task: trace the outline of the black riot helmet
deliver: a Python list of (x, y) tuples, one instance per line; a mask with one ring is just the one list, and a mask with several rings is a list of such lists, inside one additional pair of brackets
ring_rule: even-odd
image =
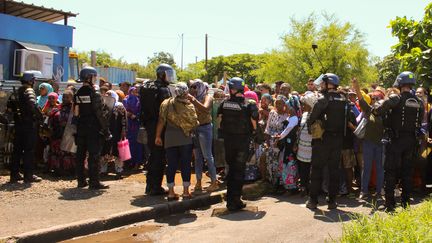
[(90, 66), (85, 66), (87, 67), (82, 68), (79, 75), (79, 80), (78, 78), (77, 82), (81, 83), (83, 82), (87, 82), (92, 83), (93, 77), (97, 77), (98, 74), (96, 69)]
[(173, 67), (168, 64), (160, 64), (157, 68), (156, 70), (157, 78), (168, 83), (174, 83), (177, 81), (176, 74), (176, 73)]
[(340, 82), (339, 77), (336, 75), (332, 73), (328, 73), (324, 75), (322, 79), (323, 79), (324, 82), (332, 84), (336, 86), (336, 87), (339, 86)]
[(36, 78), (41, 78), (42, 76), (41, 72), (40, 71), (28, 70), (29, 71), (25, 71), (20, 79), (22, 84), (28, 84), (33, 85), (34, 82)]
[(238, 91), (236, 92), (244, 93), (245, 83), (246, 82), (242, 79), (238, 77), (234, 77), (229, 80), (228, 85), (230, 90), (233, 89)]
[(413, 73), (409, 71), (405, 71), (401, 73), (400, 73), (397, 77), (393, 85), (393, 87), (400, 87), (404, 85), (408, 85), (413, 86), (416, 84), (416, 80)]
[(320, 91), (325, 92), (327, 91), (328, 87), (328, 84), (332, 84), (337, 87), (339, 86), (340, 82), (340, 80), (338, 76), (332, 73), (325, 73), (327, 74), (322, 74), (314, 81), (314, 85), (320, 90), (321, 85), (324, 81), (325, 85), (325, 88), (327, 90), (322, 90)]

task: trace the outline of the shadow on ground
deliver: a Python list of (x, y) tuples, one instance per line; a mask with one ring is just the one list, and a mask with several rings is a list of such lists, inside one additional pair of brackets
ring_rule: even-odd
[(178, 225), (191, 223), (197, 220), (198, 216), (194, 213), (188, 212), (184, 212), (186, 213), (172, 215), (165, 217), (157, 219), (155, 219), (155, 222), (167, 224), (170, 226), (176, 226)]
[(71, 201), (78, 200), (85, 200), (100, 196), (105, 192), (107, 191), (105, 190), (91, 190), (84, 188), (69, 188), (65, 189), (62, 189), (56, 190), (61, 194), (58, 199), (63, 200)]

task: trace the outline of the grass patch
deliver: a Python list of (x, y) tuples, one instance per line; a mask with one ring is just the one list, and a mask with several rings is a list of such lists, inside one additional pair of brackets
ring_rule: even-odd
[(369, 242), (367, 243), (377, 242), (432, 242), (432, 201), (428, 200), (415, 207), (404, 210), (400, 209), (395, 213), (393, 215), (381, 213), (376, 213), (371, 216), (365, 215), (355, 215), (352, 221), (343, 225), (343, 230), (341, 242)]

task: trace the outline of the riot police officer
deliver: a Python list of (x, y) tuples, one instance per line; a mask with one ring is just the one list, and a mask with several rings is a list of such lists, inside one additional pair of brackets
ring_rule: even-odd
[(84, 161), (88, 152), (89, 189), (106, 189), (108, 186), (101, 184), (99, 180), (99, 165), (100, 157), (103, 141), (110, 138), (107, 118), (103, 116), (103, 101), (101, 96), (95, 90), (93, 86), (95, 83), (97, 76), (97, 71), (92, 67), (87, 66), (80, 71), (80, 76), (78, 82), (83, 83), (82, 87), (78, 90), (74, 97), (74, 102), (75, 108), (74, 115), (74, 121), (77, 126), (76, 140), (77, 148), (76, 160), (77, 162), (77, 179), (79, 188), (86, 187), (88, 184), (85, 177), (84, 170)]
[(417, 142), (417, 135), (420, 135), (420, 129), (424, 110), (422, 101), (415, 96), (412, 92), (412, 88), (417, 83), (412, 72), (405, 71), (399, 74), (393, 86), (400, 90), (400, 94), (393, 94), (379, 106), (372, 111), (376, 115), (386, 115), (385, 123), (386, 129), (386, 136), (388, 139), (384, 168), (385, 196), (385, 201), (386, 211), (393, 212), (396, 205), (394, 194), (395, 185), (401, 178), (402, 186), (401, 205), (406, 208), (410, 202), (410, 195), (412, 188), (413, 159)]
[(233, 211), (240, 210), (246, 206), (244, 202), (241, 199), (242, 189), (244, 182), (244, 175), (246, 163), (249, 151), (250, 140), (256, 128), (256, 122), (258, 118), (258, 110), (256, 104), (250, 103), (246, 103), (243, 93), (244, 93), (245, 81), (236, 77), (229, 80), (228, 87), (229, 85), (230, 98), (222, 102), (218, 110), (218, 115), (221, 119), (220, 128), (224, 139), (225, 155), (226, 161), (229, 167), (229, 171), (227, 177), (227, 206), (228, 210)]
[(11, 96), (7, 104), (8, 111), (13, 113), (15, 127), (15, 131), (13, 143), (13, 151), (11, 167), (10, 182), (15, 183), (23, 178), (19, 174), (20, 161), (23, 160), (24, 178), (24, 183), (38, 182), (42, 179), (33, 174), (34, 160), (34, 152), (37, 136), (38, 126), (42, 119), (42, 115), (36, 104), (36, 96), (33, 87), (36, 76), (41, 72), (31, 71), (25, 71), (21, 79), (22, 86), (15, 92)]
[(348, 112), (351, 112), (348, 108), (348, 103), (345, 96), (337, 92), (337, 88), (340, 82), (338, 76), (331, 73), (326, 73), (320, 80), (320, 84), (322, 96), (318, 100), (313, 109), (307, 122), (308, 127), (311, 132), (312, 127), (318, 124), (322, 124), (323, 133), (321, 138), (314, 138), (312, 142), (311, 182), (309, 199), (306, 205), (309, 209), (316, 209), (318, 204), (318, 198), (322, 181), (323, 168), (327, 166), (329, 173), (328, 206), (328, 209), (337, 209), (336, 198), (338, 187), (338, 170), (340, 162), (344, 134), (346, 133)]
[(161, 187), (162, 183), (165, 166), (165, 158), (163, 146), (155, 145), (156, 133), (156, 129), (159, 116), (160, 106), (163, 101), (171, 96), (171, 93), (168, 87), (169, 84), (176, 82), (176, 72), (169, 64), (160, 64), (156, 70), (157, 79), (154, 81), (149, 81), (143, 84), (140, 90), (140, 101), (141, 107), (140, 122), (146, 129), (148, 137), (148, 145), (150, 150), (150, 154), (148, 162), (148, 170), (146, 184), (146, 194), (153, 195), (159, 195), (166, 194), (166, 190)]

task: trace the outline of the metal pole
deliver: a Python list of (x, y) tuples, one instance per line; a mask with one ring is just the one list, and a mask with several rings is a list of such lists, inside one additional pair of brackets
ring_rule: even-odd
[(208, 59), (208, 34), (206, 34), (205, 37), (205, 68), (207, 71)]
[(181, 70), (183, 70), (183, 48), (184, 44), (183, 46), (184, 42), (184, 34), (182, 34), (181, 37), (182, 41), (181, 39), (182, 44), (181, 51)]
[(94, 67), (96, 66), (96, 51), (91, 51), (91, 66)]

